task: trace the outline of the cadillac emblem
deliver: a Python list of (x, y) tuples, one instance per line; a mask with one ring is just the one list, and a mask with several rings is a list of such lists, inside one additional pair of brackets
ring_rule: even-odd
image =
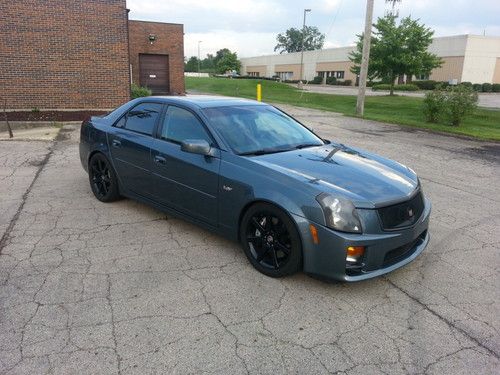
[(411, 218), (414, 216), (414, 212), (412, 207), (409, 207), (407, 213), (408, 213), (408, 217)]

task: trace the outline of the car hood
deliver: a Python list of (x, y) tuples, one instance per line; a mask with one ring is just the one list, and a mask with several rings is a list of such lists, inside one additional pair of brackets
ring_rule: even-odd
[(326, 145), (285, 152), (256, 156), (252, 157), (253, 161), (261, 165), (287, 175), (313, 187), (319, 192), (341, 195), (349, 199), (359, 208), (372, 208), (398, 202), (407, 198), (412, 195), (419, 184), (417, 176), (413, 171), (399, 163), (368, 152), (352, 148), (339, 144), (328, 144)]

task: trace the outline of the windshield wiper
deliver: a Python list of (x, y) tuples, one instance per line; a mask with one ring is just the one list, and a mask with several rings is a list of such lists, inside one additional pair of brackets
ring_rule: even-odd
[(291, 150), (286, 148), (284, 149), (280, 148), (280, 149), (273, 148), (269, 148), (267, 149), (263, 149), (251, 151), (240, 153), (237, 155), (244, 156), (251, 156), (256, 155), (254, 156), (260, 155), (276, 153), (289, 151)]
[(306, 144), (301, 144), (294, 146), (294, 149), (301, 149), (310, 147), (314, 147), (321, 146), (321, 144), (313, 143), (304, 143)]

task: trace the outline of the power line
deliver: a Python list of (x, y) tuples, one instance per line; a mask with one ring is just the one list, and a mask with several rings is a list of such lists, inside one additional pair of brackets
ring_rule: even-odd
[(341, 0), (341, 1), (338, 8), (337, 7), (337, 12), (336, 12), (331, 24), (328, 31), (325, 36), (325, 38), (328, 37), (332, 30), (338, 15), (343, 3), (343, 0)]

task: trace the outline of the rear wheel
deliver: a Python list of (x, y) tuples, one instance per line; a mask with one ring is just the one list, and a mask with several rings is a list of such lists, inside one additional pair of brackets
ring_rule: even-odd
[(120, 197), (118, 187), (118, 181), (113, 168), (106, 157), (102, 153), (97, 153), (92, 156), (89, 163), (89, 181), (93, 193), (97, 199), (103, 202), (110, 202), (118, 200)]
[(240, 237), (246, 256), (255, 268), (263, 274), (273, 277), (283, 277), (297, 272), (301, 268), (302, 262), (302, 246), (299, 234), (294, 224), (287, 214), (278, 208), (272, 205), (264, 203), (258, 203), (248, 209), (243, 217), (240, 228)]

